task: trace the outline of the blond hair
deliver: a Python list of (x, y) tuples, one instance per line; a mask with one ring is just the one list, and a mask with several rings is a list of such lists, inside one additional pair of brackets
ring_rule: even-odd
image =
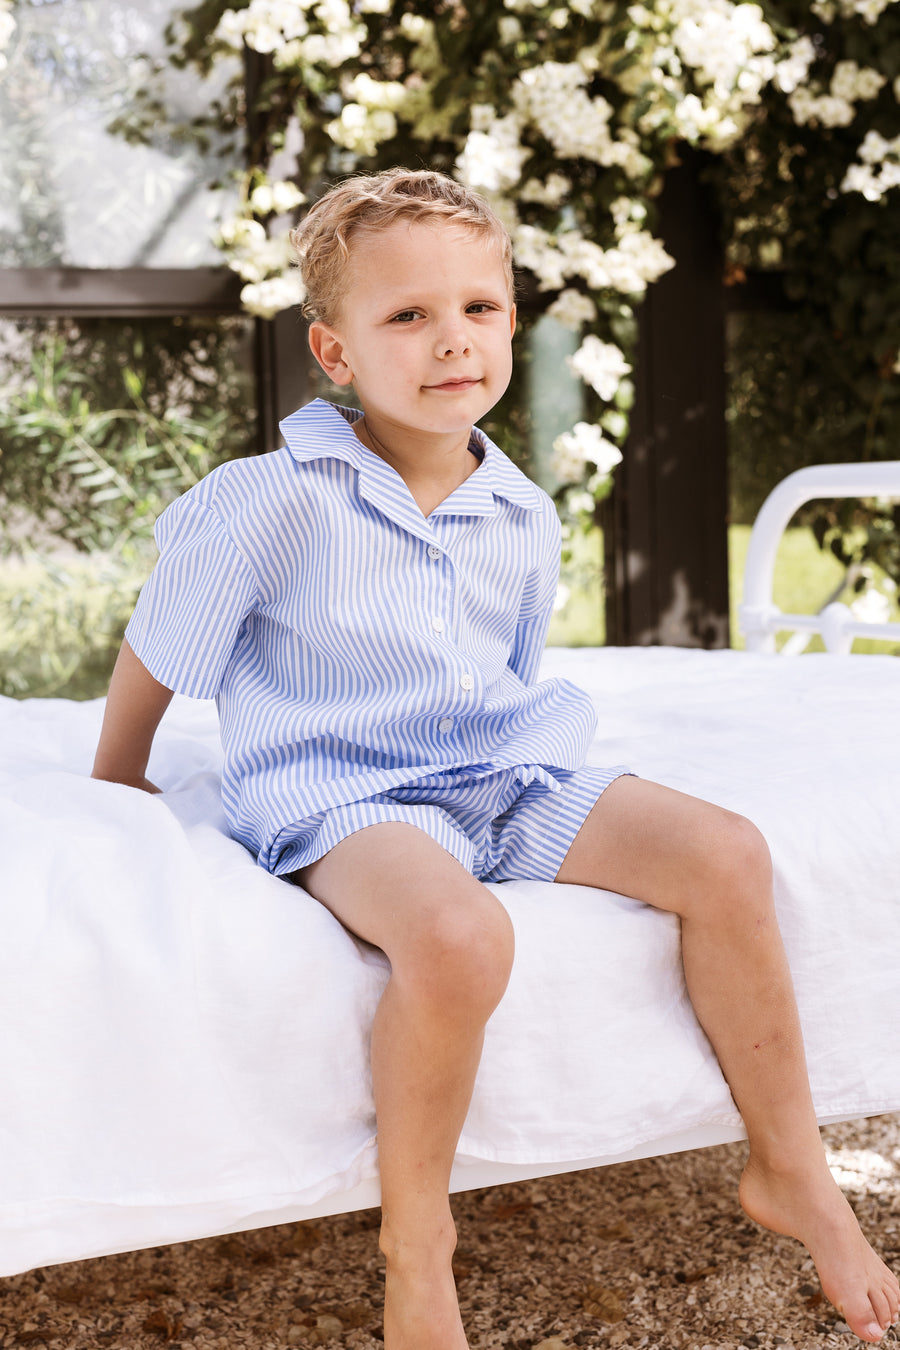
[(482, 234), (498, 251), (507, 279), (510, 303), (514, 296), (511, 241), (507, 230), (486, 202), (476, 193), (446, 175), (430, 170), (411, 171), (398, 168), (350, 178), (328, 190), (290, 235), (307, 295), (302, 310), (309, 319), (334, 324), (346, 287), (346, 273), (354, 235), (386, 229), (399, 220), (414, 222), (445, 221)]

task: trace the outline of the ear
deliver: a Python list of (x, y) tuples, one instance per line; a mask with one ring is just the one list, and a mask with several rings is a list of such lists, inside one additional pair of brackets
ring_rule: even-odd
[(340, 386), (349, 385), (353, 379), (353, 371), (345, 358), (343, 341), (338, 332), (320, 321), (314, 321), (309, 328), (309, 347), (315, 359), (332, 382)]
[(516, 330), (517, 306), (513, 304), (510, 310), (510, 333), (511, 339)]

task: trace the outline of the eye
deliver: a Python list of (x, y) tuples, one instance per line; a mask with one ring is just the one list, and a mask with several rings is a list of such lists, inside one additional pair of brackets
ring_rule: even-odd
[(421, 312), (412, 309), (408, 309), (401, 312), (393, 316), (390, 321), (392, 323), (407, 324), (421, 317)]
[(466, 313), (480, 314), (497, 312), (499, 308), (497, 305), (491, 302), (474, 302), (467, 306)]

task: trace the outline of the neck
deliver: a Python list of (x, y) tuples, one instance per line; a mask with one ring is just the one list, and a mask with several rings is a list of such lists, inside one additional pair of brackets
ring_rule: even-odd
[(353, 424), (353, 429), (358, 438), (366, 447), (392, 467), (403, 479), (422, 512), (427, 515), (469, 477), (479, 467), (479, 460), (468, 450), (472, 428), (444, 435), (421, 435), (397, 434), (373, 424), (371, 418), (365, 415)]

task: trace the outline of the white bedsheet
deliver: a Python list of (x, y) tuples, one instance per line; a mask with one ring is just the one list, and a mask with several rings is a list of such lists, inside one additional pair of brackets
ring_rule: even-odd
[[(312, 899), (262, 872), (225, 833), (216, 783), (219, 752), (214, 707), (176, 698), (160, 730), (149, 773), (167, 793), (158, 799), (88, 778), (102, 704), (0, 700), (0, 831), (3, 939), (0, 956), (0, 1273), (335, 1209), (358, 1182), (373, 1197), (376, 1166), (367, 1049), (369, 1023), (387, 974), (382, 955), (357, 943)], [(900, 1109), (900, 662), (891, 657), (773, 657), (663, 649), (549, 650), (544, 673), (566, 675), (592, 692), (601, 716), (593, 757), (597, 763), (629, 762), (638, 773), (745, 812), (765, 831), (775, 857), (779, 911), (798, 991), (817, 1111), (823, 1121)], [(737, 1138), (740, 1126), (730, 1095), (684, 994), (677, 921), (621, 897), (585, 889), (521, 882), (495, 887), (515, 921), (518, 957), (507, 995), (493, 1018), (460, 1153), (458, 1184), (466, 1185), (467, 1159), (559, 1170), (585, 1160), (655, 1152), (685, 1130)]]

